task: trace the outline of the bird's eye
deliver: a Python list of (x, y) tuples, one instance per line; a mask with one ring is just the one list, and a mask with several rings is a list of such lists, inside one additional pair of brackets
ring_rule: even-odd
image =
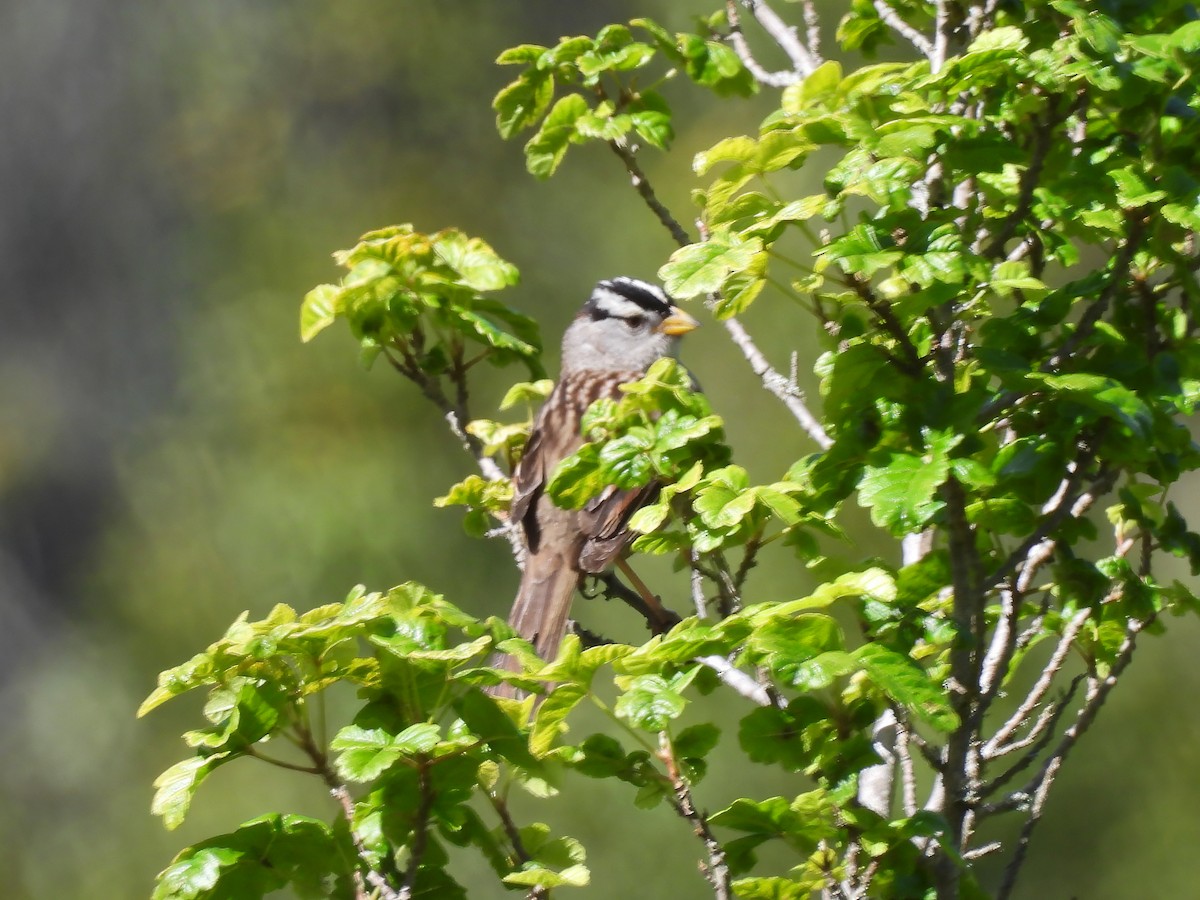
[(626, 323), (631, 330), (635, 330), (641, 327), (646, 321), (645, 317), (641, 315), (634, 315), (628, 317), (625, 319)]

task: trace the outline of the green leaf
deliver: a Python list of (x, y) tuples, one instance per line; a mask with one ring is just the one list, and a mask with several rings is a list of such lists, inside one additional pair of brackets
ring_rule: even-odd
[(736, 136), (723, 139), (707, 150), (696, 154), (693, 161), (693, 171), (697, 174), (704, 174), (714, 165), (724, 162), (734, 162), (745, 163), (753, 159), (757, 151), (758, 143), (753, 138), (746, 136)]
[(554, 80), (549, 72), (531, 69), (500, 91), (493, 100), (492, 105), (497, 114), (496, 127), (501, 137), (507, 140), (536, 123), (549, 107), (554, 95)]
[(681, 715), (686, 705), (686, 699), (661, 675), (644, 675), (633, 679), (630, 685), (618, 699), (615, 708), (616, 714), (637, 728), (654, 732), (662, 731), (670, 721)]
[(324, 284), (314, 288), (307, 293), (301, 306), (300, 323), (300, 334), (302, 342), (308, 343), (319, 333), (335, 321), (336, 302), (341, 290), (336, 285)]
[(648, 91), (641, 94), (628, 105), (626, 109), (636, 133), (649, 144), (661, 150), (666, 150), (674, 138), (671, 111), (665, 99), (657, 93)]
[(352, 897), (351, 877), (343, 854), (328, 826), (306, 816), (270, 814), (245, 823), (234, 832), (208, 839), (183, 851), (159, 877), (153, 900), (181, 900), (185, 898), (236, 898), (265, 896), (290, 885), (300, 898)]
[(554, 382), (549, 379), (543, 379), (532, 382), (520, 382), (510, 387), (499, 404), (499, 409), (503, 411), (511, 408), (521, 402), (531, 403), (537, 401), (545, 400), (553, 390)]
[(495, 699), (474, 688), (461, 696), (454, 704), (454, 709), (475, 735), (486, 743), (497, 753), (513, 763), (533, 773), (539, 772), (543, 766), (531, 753), (527, 741), (508, 715), (499, 707)]
[(1152, 432), (1154, 419), (1152, 410), (1136, 393), (1112, 378), (1084, 373), (1057, 375), (1030, 372), (1027, 377), (1041, 383), (1051, 390), (1066, 395), (1101, 414), (1117, 418), (1137, 439), (1148, 440)]
[(1005, 261), (997, 265), (987, 285), (1002, 296), (1009, 296), (1014, 290), (1044, 292), (1048, 290), (1047, 286), (1040, 280), (1030, 275), (1028, 263), (1024, 261)]
[(892, 239), (883, 235), (877, 227), (867, 222), (856, 226), (844, 235), (816, 251), (818, 271), (830, 262), (837, 262), (847, 274), (869, 277), (882, 269), (895, 263), (903, 257), (903, 252), (892, 248), (894, 243)]
[(892, 453), (885, 465), (871, 465), (866, 467), (859, 489), (859, 503), (870, 510), (872, 522), (877, 526), (886, 528), (896, 537), (923, 529), (944, 504), (936, 495), (937, 490), (946, 480), (950, 466), (945, 456), (924, 457), (905, 453)]
[(838, 678), (853, 674), (862, 667), (853, 655), (841, 650), (831, 650), (801, 661), (787, 671), (790, 683), (803, 691), (815, 691), (827, 688)]
[(450, 267), (456, 276), (454, 282), (480, 292), (496, 291), (516, 284), (519, 279), (518, 269), (500, 257), (486, 242), (453, 229), (447, 229), (434, 236), (433, 247), (436, 257)]
[(599, 458), (599, 448), (594, 444), (588, 443), (575, 453), (567, 457), (556, 466), (547, 484), (547, 492), (557, 504), (569, 509), (580, 509), (588, 500), (602, 492), (609, 485)]
[(1115, 182), (1117, 190), (1117, 200), (1122, 209), (1136, 209), (1160, 201), (1168, 196), (1165, 191), (1156, 189), (1150, 186), (1141, 173), (1131, 166), (1108, 172), (1110, 178)]
[(547, 696), (537, 708), (534, 722), (529, 739), (529, 748), (537, 756), (542, 756), (549, 752), (555, 740), (563, 729), (563, 723), (568, 715), (587, 694), (587, 689), (582, 685), (567, 683), (558, 686)]
[(437, 744), (440, 734), (438, 726), (427, 723), (418, 723), (393, 736), (382, 728), (368, 729), (353, 725), (343, 728), (330, 743), (330, 748), (340, 753), (335, 762), (339, 774), (347, 780), (361, 782), (374, 780), (388, 768), (403, 757), (427, 753)]
[(164, 826), (169, 830), (177, 828), (185, 818), (196, 790), (209, 773), (232, 756), (229, 751), (193, 757), (175, 764), (162, 773), (154, 782), (156, 792), (151, 805), (151, 813), (162, 817)]
[(720, 736), (720, 729), (716, 726), (709, 723), (703, 723), (686, 728), (673, 738), (672, 745), (675, 755), (680, 758), (702, 758), (715, 748)]
[(958, 726), (959, 721), (950, 704), (948, 692), (930, 679), (926, 672), (907, 657), (877, 644), (865, 644), (853, 653), (873, 682), (889, 697), (905, 706), (923, 720), (943, 732), (949, 732)]
[(519, 64), (526, 65), (534, 64), (547, 50), (545, 46), (530, 44), (523, 44), (503, 50), (496, 60), (496, 64), (501, 65)]
[(508, 884), (532, 887), (552, 888), (562, 886), (587, 886), (591, 876), (584, 863), (586, 856), (583, 846), (575, 839), (567, 837), (550, 838), (548, 828), (540, 823), (520, 829), (521, 844), (530, 858), (519, 871), (506, 875), (503, 880)]
[(707, 241), (681, 248), (673, 253), (669, 261), (657, 273), (671, 297), (686, 299), (719, 290), (730, 273), (749, 268), (763, 245), (759, 238), (743, 238), (723, 228), (712, 233)]
[(536, 177), (547, 178), (554, 173), (563, 159), (569, 143), (576, 133), (576, 121), (588, 112), (587, 104), (579, 94), (569, 94), (556, 102), (545, 119), (536, 135), (525, 146), (526, 164), (528, 171)]

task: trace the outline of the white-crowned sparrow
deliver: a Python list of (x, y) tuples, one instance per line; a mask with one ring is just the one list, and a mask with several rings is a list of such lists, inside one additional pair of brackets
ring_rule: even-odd
[[(554, 504), (544, 489), (557, 464), (582, 446), (581, 417), (596, 399), (620, 397), (619, 386), (638, 379), (657, 358), (675, 355), (680, 337), (700, 323), (673, 305), (659, 286), (622, 276), (599, 282), (563, 336), (560, 380), (537, 416), (522, 458), (515, 471), (511, 516), (523, 526), (528, 552), (524, 574), (508, 621), (521, 636), (532, 642), (542, 659), (552, 659), (565, 633), (572, 596), (583, 574), (602, 573), (621, 555), (632, 537), (626, 526), (631, 514), (655, 495), (658, 485), (629, 490), (610, 487), (579, 510), (565, 510)], [(503, 660), (500, 665), (515, 667), (511, 660)]]

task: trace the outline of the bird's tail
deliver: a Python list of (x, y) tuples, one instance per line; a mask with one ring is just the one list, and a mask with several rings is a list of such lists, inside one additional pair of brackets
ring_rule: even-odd
[[(521, 637), (533, 643), (538, 654), (544, 661), (553, 659), (566, 632), (571, 602), (579, 579), (578, 573), (563, 559), (557, 557), (545, 558), (532, 553), (528, 558), (521, 585), (508, 619), (509, 623)], [(502, 654), (493, 659), (492, 666), (520, 672), (520, 665), (512, 655)], [(517, 690), (506, 684), (500, 684), (491, 691), (498, 697), (517, 697)]]

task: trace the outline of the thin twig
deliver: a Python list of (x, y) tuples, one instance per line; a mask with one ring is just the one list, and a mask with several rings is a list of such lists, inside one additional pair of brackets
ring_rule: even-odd
[(768, 34), (783, 51), (792, 63), (795, 71), (802, 76), (810, 75), (821, 64), (821, 60), (802, 43), (795, 28), (789, 25), (763, 0), (741, 0), (742, 6), (746, 8)]
[(414, 818), (413, 835), (410, 846), (410, 857), (403, 885), (399, 893), (400, 900), (412, 900), (420, 865), (423, 859), (427, 845), (430, 814), (435, 797), (429, 778), (429, 763), (421, 758), (418, 762), (418, 786), (419, 798)]
[(609, 141), (608, 145), (614, 153), (622, 162), (636, 191), (662, 224), (671, 234), (678, 245), (685, 246), (691, 243), (691, 239), (687, 232), (658, 198), (654, 190), (637, 161), (634, 153), (623, 139)]
[[(357, 855), (366, 869), (365, 879), (375, 890), (380, 900), (400, 900), (400, 895), (390, 884), (382, 873), (375, 869), (372, 859), (361, 839), (353, 827), (354, 807), (348, 788), (334, 778), (333, 784), (326, 778), (330, 793), (338, 803), (346, 823)], [(363, 880), (363, 874), (356, 869), (354, 876), (356, 884), (356, 900), (365, 900), (373, 895), (367, 893)]]
[(994, 757), (1008, 738), (1027, 721), (1030, 714), (1044, 699), (1050, 690), (1070, 651), (1076, 638), (1092, 612), (1089, 608), (1084, 608), (1071, 617), (1064, 628), (1058, 644), (1041, 674), (1017, 709), (1009, 718), (984, 745), (981, 752), (985, 759)]
[(999, 229), (982, 253), (985, 257), (997, 258), (1005, 254), (1005, 247), (1031, 209), (1035, 191), (1039, 184), (1044, 163), (1053, 142), (1053, 132), (1065, 119), (1070, 111), (1059, 115), (1055, 109), (1048, 109), (1043, 122), (1035, 120), (1032, 147), (1029, 161), (1020, 178), (1020, 187), (1017, 201), (1012, 213), (1005, 217)]
[(768, 687), (760, 683), (747, 673), (739, 669), (723, 656), (716, 655), (700, 656), (696, 660), (714, 671), (725, 684), (747, 699), (761, 706), (780, 706), (784, 704), (776, 699)]
[(759, 377), (765, 389), (781, 401), (813, 441), (823, 450), (831, 448), (833, 441), (807, 406), (802, 395), (788, 379), (771, 365), (738, 319), (732, 317), (722, 320), (722, 324), (732, 340), (747, 360), (753, 373)]
[(1029, 817), (1022, 828), (1013, 857), (1006, 868), (1000, 890), (997, 896), (998, 900), (1006, 900), (1011, 896), (1020, 870), (1024, 863), (1032, 835), (1041, 817), (1046, 797), (1060, 768), (1078, 741), (1093, 723), (1099, 711), (1131, 660), (1136, 649), (1136, 637), (1149, 621), (1132, 620), (1128, 623), (1124, 639), (1111, 665), (1108, 675), (1102, 679), (1089, 679), (1087, 696), (1073, 723), (1067, 730), (1038, 775), (1025, 793), (1033, 797)]
[[(1035, 762), (1049, 744), (1059, 721), (1073, 700), (1079, 685), (1086, 678), (1081, 673), (1071, 680), (1066, 691), (1060, 699), (1044, 709), (1033, 726), (1025, 736), (997, 750), (993, 758), (1001, 758), (1013, 752), (1025, 751), (1019, 759), (989, 783), (981, 787), (979, 793), (980, 798), (985, 798), (995, 793)], [(1015, 791), (1001, 802), (981, 807), (978, 814), (985, 816), (1020, 808), (1028, 799), (1022, 791)]]
[(704, 844), (708, 860), (700, 868), (705, 878), (711, 886), (716, 900), (732, 900), (731, 873), (727, 862), (724, 848), (712, 833), (706, 816), (697, 809), (689, 785), (681, 772), (675, 759), (668, 734), (661, 734), (659, 756), (664, 761), (674, 794), (673, 805), (679, 815), (692, 825), (694, 833)]
[[(381, 900), (400, 900), (400, 896), (382, 872), (377, 869), (371, 855), (354, 827), (354, 802), (348, 788), (330, 765), (328, 758), (322, 747), (317, 745), (308, 726), (301, 723), (297, 728), (298, 745), (309, 757), (316, 772), (320, 775), (330, 794), (338, 804), (356, 853), (363, 868), (361, 872), (356, 866), (353, 876), (355, 882), (356, 900), (366, 900), (374, 895)], [(366, 882), (376, 889), (376, 895), (368, 894)]]
[(909, 42), (912, 46), (931, 61), (934, 56), (934, 47), (932, 42), (916, 28), (905, 22), (893, 8), (884, 0), (873, 0), (873, 5), (881, 20)]
[(823, 62), (821, 51), (821, 29), (819, 16), (814, 0), (801, 0), (802, 8), (802, 13), (806, 28), (806, 41), (810, 53), (817, 64)]
[[(518, 829), (510, 814), (504, 799), (489, 789), (483, 788), (483, 793), (501, 821), (501, 825), (512, 847), (516, 861), (522, 864), (528, 862), (532, 859), (525, 848)], [(549, 889), (539, 886), (531, 889), (527, 896), (531, 900), (549, 900)]]
[[(642, 582), (642, 590), (631, 588), (624, 584), (614, 572), (610, 571), (594, 576), (604, 587), (605, 595), (619, 600), (637, 611), (646, 621), (647, 626), (653, 634), (661, 634), (680, 622), (681, 618), (674, 612), (665, 608)], [(619, 559), (618, 564), (628, 576), (632, 571), (624, 559)], [(653, 598), (656, 604), (652, 605), (647, 597)]]
[(745, 67), (758, 82), (769, 87), (780, 88), (799, 82), (802, 77), (794, 70), (769, 71), (758, 62), (749, 46), (741, 26), (736, 0), (726, 0), (726, 12), (730, 30), (728, 36), (730, 43)]

